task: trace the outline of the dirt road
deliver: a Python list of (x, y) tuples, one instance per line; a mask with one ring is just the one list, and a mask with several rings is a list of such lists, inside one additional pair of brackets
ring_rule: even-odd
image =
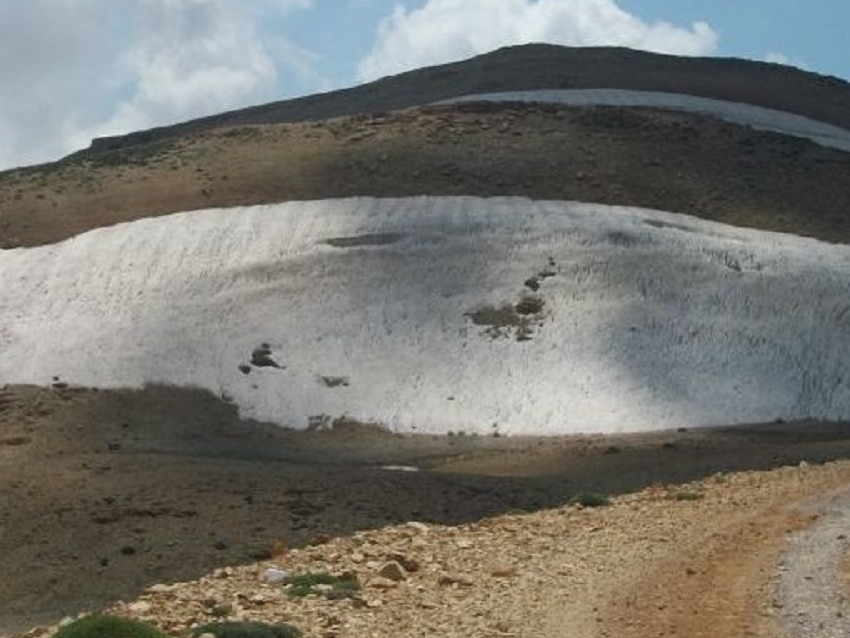
[[(212, 608), (224, 608), (231, 617), (290, 622), (302, 628), (307, 636), (529, 636), (593, 638), (607, 636), (648, 637), (833, 636), (816, 626), (802, 634), (786, 633), (790, 626), (777, 597), (776, 570), (787, 555), (786, 536), (812, 526), (814, 513), (803, 513), (788, 505), (850, 482), (850, 463), (719, 476), (683, 487), (655, 487), (617, 499), (612, 507), (596, 508), (562, 507), (525, 515), (508, 515), (452, 528), (412, 523), (333, 540), (326, 544), (292, 552), (260, 565), (222, 571), (196, 582), (148, 593), (138, 601), (118, 607), (116, 611), (150, 620), (174, 632), (211, 618)], [(281, 586), (265, 583), (262, 575), (270, 565), (297, 572), (356, 573), (364, 589), (353, 599), (332, 602), (321, 597), (290, 598)], [(391, 579), (381, 575), (394, 561), (412, 568)]]

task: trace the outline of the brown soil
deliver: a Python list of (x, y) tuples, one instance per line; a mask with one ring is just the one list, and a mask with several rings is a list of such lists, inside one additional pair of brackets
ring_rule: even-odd
[(0, 247), (29, 246), (57, 241), (96, 227), (183, 210), (305, 199), (367, 195), (381, 196), (442, 195), (515, 195), (541, 199), (564, 199), (646, 207), (686, 213), (731, 224), (808, 235), (835, 242), (850, 241), (850, 155), (796, 139), (681, 113), (607, 107), (575, 108), (505, 105), (472, 106), (418, 110), (372, 118), (360, 117), (297, 125), (276, 125), (220, 130), (165, 143), (0, 174)]
[[(624, 494), (649, 486), (687, 481), (732, 470), (778, 467), (805, 459), (813, 463), (850, 456), (850, 425), (806, 423), (605, 437), (598, 436), (545, 439), (397, 436), (371, 426), (347, 425), (325, 432), (296, 433), (260, 424), (239, 422), (233, 408), (204, 393), (166, 388), (149, 388), (141, 392), (6, 388), (0, 401), (0, 551), (4, 557), (0, 591), (0, 633), (18, 631), (121, 599), (132, 599), (147, 586), (197, 578), (215, 568), (266, 559), (276, 546), (293, 547), (337, 537), (350, 545), (351, 533), (414, 521), (491, 529), (482, 519), (517, 512), (540, 512), (541, 518), (519, 518), (524, 528), (543, 525), (580, 492)], [(677, 499), (671, 487), (653, 511), (670, 513), (665, 525), (691, 530), (661, 548), (704, 567), (700, 579), (725, 580), (724, 564), (739, 570), (743, 550), (751, 563), (772, 556), (787, 516), (780, 511), (738, 506), (744, 495), (718, 496), (733, 504), (722, 517), (713, 512), (710, 525), (695, 525), (674, 513), (704, 505)], [(666, 585), (667, 573), (660, 562), (656, 595), (687, 600), (682, 584)], [(620, 580), (598, 580), (594, 586), (608, 588), (597, 606), (625, 600)], [(622, 522), (594, 522), (594, 539), (631, 533)], [(483, 537), (475, 545), (493, 559), (504, 556), (500, 545)], [(386, 465), (413, 465), (429, 471), (413, 473), (379, 469)], [(753, 589), (742, 588), (741, 610), (747, 609)], [(528, 533), (528, 543), (545, 543), (545, 538)], [(758, 534), (748, 523), (758, 517)], [(465, 534), (450, 527), (444, 534)], [(645, 498), (657, 499), (657, 488)], [(638, 533), (629, 543), (643, 542)]]

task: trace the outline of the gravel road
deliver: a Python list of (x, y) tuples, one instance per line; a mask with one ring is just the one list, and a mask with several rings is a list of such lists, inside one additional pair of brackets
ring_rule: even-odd
[(850, 489), (845, 488), (807, 502), (800, 509), (805, 514), (817, 518), (817, 523), (789, 536), (789, 548), (777, 574), (777, 597), (775, 605), (780, 609), (782, 624), (791, 638), (843, 638), (850, 635), (850, 604), (844, 567), (850, 546)]

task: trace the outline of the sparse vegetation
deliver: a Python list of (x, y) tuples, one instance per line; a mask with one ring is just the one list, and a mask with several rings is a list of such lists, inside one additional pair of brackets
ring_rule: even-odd
[[(297, 638), (301, 636), (301, 630), (289, 624), (269, 624), (258, 622), (223, 621), (199, 626), (192, 629), (191, 635), (195, 637), (205, 634), (211, 634), (219, 638)], [(118, 638), (116, 635), (110, 638)]]
[(121, 617), (105, 615), (89, 615), (76, 620), (63, 627), (55, 634), (54, 638), (169, 638), (169, 636), (152, 626), (142, 622)]
[(100, 151), (84, 151), (79, 154), (80, 159), (88, 160), (92, 168), (123, 166), (133, 165), (140, 166), (147, 166), (162, 159), (173, 148), (173, 144), (169, 142), (156, 142), (131, 146), (126, 148)]
[(356, 575), (348, 573), (338, 576), (323, 572), (314, 572), (302, 574), (293, 575), (284, 580), (284, 584), (287, 588), (288, 594), (293, 597), (303, 597), (309, 595), (322, 595), (330, 599), (337, 599), (351, 597), (360, 590), (360, 585)]
[(577, 494), (571, 499), (571, 503), (580, 505), (584, 507), (600, 507), (610, 505), (610, 501), (609, 497), (603, 494), (592, 492), (582, 492)]
[(233, 611), (233, 605), (229, 604), (224, 604), (214, 605), (210, 610), (210, 615), (216, 618), (224, 618), (230, 615)]
[(679, 501), (693, 501), (702, 499), (704, 496), (703, 494), (698, 492), (686, 490), (680, 490), (673, 493), (673, 499)]

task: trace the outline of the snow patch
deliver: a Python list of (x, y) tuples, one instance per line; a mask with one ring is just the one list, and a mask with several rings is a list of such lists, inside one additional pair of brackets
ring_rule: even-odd
[(591, 89), (569, 90), (545, 90), (502, 92), (462, 96), (438, 103), (449, 104), (467, 102), (509, 102), (554, 103), (575, 106), (616, 106), (667, 109), (695, 113), (714, 117), (733, 123), (749, 126), (758, 130), (770, 131), (810, 140), (824, 147), (850, 152), (850, 130), (791, 113), (753, 105), (673, 93), (616, 89)]
[(532, 434), (631, 431), (803, 418), (850, 419), (850, 248), (797, 237), (730, 227), (681, 215), (631, 208), (514, 198), (420, 197), (397, 199), (352, 198), (184, 213), (99, 229), (51, 246), (0, 251), (0, 384), (65, 382), (88, 386), (113, 387), (162, 383), (206, 388), (236, 403), (244, 416), (301, 428), (318, 427), (339, 419), (383, 424), (401, 432)]

